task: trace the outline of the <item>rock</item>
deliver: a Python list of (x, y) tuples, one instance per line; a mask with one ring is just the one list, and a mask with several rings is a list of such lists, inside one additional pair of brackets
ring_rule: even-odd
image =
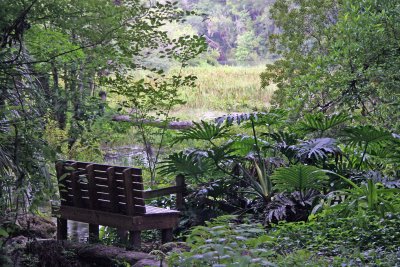
[(190, 251), (190, 247), (184, 242), (168, 242), (170, 243), (163, 244), (161, 248), (161, 251), (165, 253), (176, 252), (185, 252)]
[(36, 238), (52, 238), (56, 231), (56, 224), (49, 219), (42, 217), (30, 214), (26, 214), (24, 215), (19, 215), (15, 223), (21, 227), (21, 234), (29, 237)]
[(20, 235), (20, 236), (13, 237), (8, 239), (4, 244), (5, 256), (9, 257), (14, 264), (18, 263), (17, 264), (13, 266), (19, 266), (18, 264), (19, 264), (21, 257), (23, 254), (28, 242), (28, 238), (24, 236)]
[(163, 262), (161, 266), (160, 263), (160, 261), (156, 260), (147, 259), (144, 259), (140, 260), (131, 267), (161, 267), (159, 266), (165, 267), (163, 266), (167, 267), (168, 266), (164, 263)]
[(14, 237), (7, 240), (4, 245), (12, 249), (19, 248), (25, 248), (28, 241), (28, 238), (24, 236), (20, 235), (21, 236)]
[[(120, 247), (108, 246), (97, 244), (78, 243), (67, 241), (43, 240), (41, 241), (34, 241), (28, 245), (30, 252), (37, 255), (42, 266), (69, 266), (64, 264), (69, 260), (71, 264), (79, 260), (80, 263), (98, 266), (118, 266), (122, 263), (127, 263), (133, 266), (160, 266), (160, 261), (155, 257), (142, 252), (130, 251)], [(79, 266), (75, 264), (70, 266)]]

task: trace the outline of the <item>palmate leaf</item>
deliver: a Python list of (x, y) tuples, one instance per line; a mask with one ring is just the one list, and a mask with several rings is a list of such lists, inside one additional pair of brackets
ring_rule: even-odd
[(200, 140), (211, 141), (226, 136), (228, 132), (228, 126), (226, 125), (222, 125), (210, 123), (203, 121), (199, 122), (201, 123), (194, 122), (194, 125), (188, 129), (183, 131), (175, 138), (175, 142), (179, 142), (187, 140)]
[[(236, 150), (236, 153), (241, 155), (244, 156), (248, 155), (248, 154), (256, 151), (255, 146), (255, 141), (253, 136), (238, 134), (233, 138), (232, 143), (233, 141), (231, 148)], [(257, 138), (258, 145), (262, 147), (268, 146), (269, 144), (268, 142), (260, 138)]]
[(172, 154), (164, 161), (160, 162), (161, 166), (158, 168), (161, 175), (180, 174), (196, 177), (203, 174), (209, 170), (210, 166), (209, 162), (205, 158), (207, 157), (207, 153), (200, 153), (199, 151), (195, 151), (190, 153), (184, 153), (182, 150), (181, 152)]
[(289, 221), (293, 221), (306, 220), (313, 206), (313, 202), (322, 196), (317, 190), (308, 190), (303, 192), (296, 191), (290, 194), (286, 193), (281, 193), (274, 196), (271, 202), (267, 205), (266, 212), (266, 217), (265, 219), (268, 223), (281, 221), (284, 220)]
[(322, 190), (328, 181), (328, 176), (320, 169), (314, 166), (302, 165), (294, 165), (294, 166), (278, 168), (271, 176), (271, 179), (274, 184), (276, 189), (282, 192), (287, 191), (301, 191), (307, 189), (311, 189)]
[(314, 132), (318, 131), (323, 132), (349, 120), (350, 118), (349, 116), (341, 113), (338, 114), (326, 115), (322, 113), (313, 113), (311, 114), (307, 114), (304, 116), (304, 120), (300, 123), (301, 129), (307, 132)]
[(344, 137), (344, 141), (351, 146), (362, 146), (368, 144), (382, 144), (391, 141), (393, 137), (391, 133), (385, 130), (379, 129), (369, 125), (365, 126), (360, 126), (349, 128), (344, 129), (342, 135)]
[(336, 140), (332, 138), (318, 138), (306, 141), (305, 141), (296, 146), (292, 146), (293, 149), (297, 151), (297, 155), (300, 159), (304, 160), (306, 159), (319, 160), (327, 158), (328, 154), (337, 155), (342, 154), (341, 150), (336, 144)]
[(236, 156), (232, 154), (237, 150), (233, 148), (232, 147), (233, 142), (228, 142), (224, 144), (219, 146), (216, 146), (206, 151), (207, 155), (207, 157), (211, 159), (217, 164), (235, 159)]
[(261, 135), (266, 136), (271, 138), (276, 142), (274, 146), (278, 151), (284, 155), (289, 159), (291, 159), (295, 158), (296, 154), (296, 149), (292, 146), (298, 143), (299, 135), (296, 133), (292, 133), (281, 131), (277, 131), (279, 132), (271, 133), (264, 133)]
[(276, 142), (281, 145), (286, 147), (288, 146), (295, 145), (301, 137), (296, 133), (292, 133), (281, 131), (277, 131), (279, 132), (271, 133), (263, 133), (262, 136), (267, 136), (271, 138)]

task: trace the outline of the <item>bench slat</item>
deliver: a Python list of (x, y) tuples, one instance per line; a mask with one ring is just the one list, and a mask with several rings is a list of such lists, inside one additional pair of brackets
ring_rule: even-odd
[[(65, 163), (70, 164), (76, 164), (76, 167), (79, 169), (85, 169), (87, 165), (93, 164), (95, 170), (99, 170), (104, 172), (108, 171), (106, 170), (110, 167), (109, 165), (101, 164), (97, 164), (87, 162), (71, 161), (65, 161)], [(141, 175), (141, 169), (129, 167), (119, 166), (112, 166), (115, 168), (115, 172), (117, 173), (121, 173), (126, 169), (130, 169), (132, 170), (132, 174)]]
[(97, 194), (95, 181), (94, 180), (94, 168), (93, 164), (89, 164), (91, 165), (86, 166), (87, 177), (88, 181), (88, 193), (90, 201), (90, 208), (93, 209), (98, 209), (98, 201), (99, 195)]
[[(71, 171), (70, 175), (71, 179), (71, 184), (73, 196), (72, 197), (74, 206), (79, 207), (83, 207), (82, 197), (82, 193), (80, 184), (79, 179), (80, 179), (78, 173), (75, 171)], [(74, 163), (73, 165), (72, 163), (72, 167), (75, 167)]]

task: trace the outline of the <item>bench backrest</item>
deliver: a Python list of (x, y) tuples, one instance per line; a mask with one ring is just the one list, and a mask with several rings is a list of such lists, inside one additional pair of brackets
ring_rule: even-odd
[(143, 196), (142, 170), (135, 168), (118, 166), (114, 166), (76, 161), (60, 161), (56, 163), (56, 168), (62, 205), (105, 211), (130, 215), (147, 213)]

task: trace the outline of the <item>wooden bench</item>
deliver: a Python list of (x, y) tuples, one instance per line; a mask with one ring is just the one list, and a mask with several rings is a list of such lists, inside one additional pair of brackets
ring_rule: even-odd
[[(57, 240), (67, 239), (67, 220), (84, 222), (89, 224), (89, 241), (98, 240), (99, 225), (114, 227), (121, 230), (129, 230), (129, 243), (135, 247), (140, 247), (141, 240), (140, 235), (142, 230), (155, 229), (161, 229), (161, 238), (163, 243), (172, 241), (172, 229), (177, 226), (179, 216), (183, 203), (183, 194), (185, 190), (184, 176), (178, 175), (176, 179), (176, 186), (150, 191), (144, 191), (142, 179), (142, 170), (137, 168), (125, 167), (73, 161), (58, 161), (56, 165), (56, 169), (61, 200), (61, 205), (53, 209), (53, 214), (57, 216)], [(172, 210), (145, 205), (145, 200), (169, 194), (176, 194), (176, 210)]]

